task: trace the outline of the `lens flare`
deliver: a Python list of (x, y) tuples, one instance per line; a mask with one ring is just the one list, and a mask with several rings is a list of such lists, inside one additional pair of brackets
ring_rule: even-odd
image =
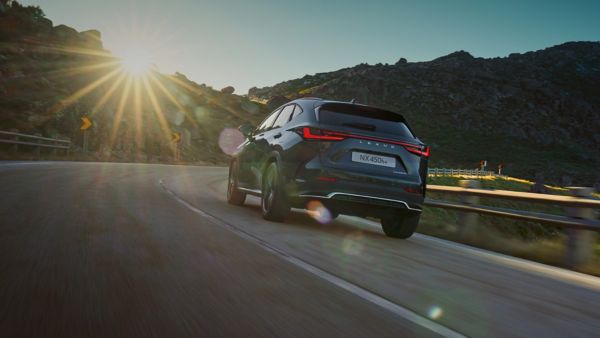
[(178, 126), (182, 124), (185, 120), (185, 113), (181, 111), (178, 111), (173, 114), (172, 114), (170, 118), (172, 123)]
[(308, 215), (317, 221), (322, 224), (327, 224), (332, 221), (332, 217), (331, 212), (319, 201), (313, 200), (308, 202), (307, 207), (306, 207)]
[(364, 247), (363, 235), (362, 231), (357, 231), (345, 236), (342, 245), (342, 249), (345, 254), (350, 255), (357, 256), (363, 253)]
[(196, 106), (194, 109), (194, 115), (197, 121), (199, 122), (203, 122), (206, 118), (210, 116), (210, 112), (208, 108), (201, 106)]
[(241, 132), (236, 129), (232, 128), (226, 128), (221, 131), (219, 136), (219, 140), (218, 144), (221, 149), (225, 154), (230, 155), (234, 154), (240, 144), (244, 143), (244, 137)]
[(428, 314), (428, 316), (432, 319), (439, 319), (443, 314), (443, 310), (438, 306), (433, 306), (429, 309)]

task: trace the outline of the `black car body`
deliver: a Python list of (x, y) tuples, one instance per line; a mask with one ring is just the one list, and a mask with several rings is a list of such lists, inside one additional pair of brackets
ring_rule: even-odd
[(284, 220), (291, 207), (304, 208), (309, 201), (320, 201), (333, 215), (344, 214), (366, 217), (370, 216), (380, 218), (385, 232), (392, 237), (409, 237), (414, 231), (418, 223), (425, 195), (429, 148), (417, 139), (402, 115), (386, 110), (354, 103), (331, 101), (313, 98), (303, 98), (288, 103), (275, 110), (257, 128), (239, 127), (246, 139), (231, 159), (228, 199), (231, 204), (243, 204), (247, 193), (262, 197), (263, 216), (267, 219), (278, 221)]

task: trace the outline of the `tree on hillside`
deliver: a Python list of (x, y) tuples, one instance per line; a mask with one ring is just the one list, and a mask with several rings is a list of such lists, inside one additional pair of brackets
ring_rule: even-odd
[(18, 1), (14, 0), (0, 0), (0, 7), (3, 7), (9, 11), (21, 15), (34, 19), (34, 20), (45, 17), (43, 10), (38, 6), (25, 6), (21, 5)]

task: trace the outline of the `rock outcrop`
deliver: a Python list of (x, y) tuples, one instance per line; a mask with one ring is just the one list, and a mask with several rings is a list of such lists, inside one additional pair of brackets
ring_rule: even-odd
[(227, 86), (221, 89), (221, 93), (226, 94), (232, 94), (236, 91), (235, 90), (233, 86)]

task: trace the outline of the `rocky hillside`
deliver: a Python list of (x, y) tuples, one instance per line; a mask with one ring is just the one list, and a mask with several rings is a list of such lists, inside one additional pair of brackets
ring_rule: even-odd
[(493, 166), (504, 162), (507, 173), (531, 178), (542, 173), (552, 182), (590, 184), (600, 179), (600, 42), (571, 42), (538, 51), (491, 59), (477, 58), (462, 50), (427, 62), (409, 62), (402, 58), (395, 64), (360, 65), (327, 73), (321, 73), (281, 83), (271, 87), (250, 89), (249, 96), (255, 100), (276, 102), (303, 96), (311, 96), (343, 100), (356, 98), (358, 102), (380, 106), (401, 112), (411, 122), (421, 139), (433, 145), (432, 166), (474, 168), (480, 160), (485, 159)]
[(38, 7), (24, 6), (15, 1), (0, 0), (0, 129), (71, 139), (77, 152), (82, 143), (81, 116), (90, 116), (95, 124), (88, 133), (91, 153), (97, 160), (150, 161), (170, 161), (173, 157), (172, 132), (182, 134), (183, 160), (225, 163), (227, 159), (222, 147), (235, 143), (235, 135), (222, 132), (245, 121), (256, 123), (263, 118), (270, 108), (297, 97), (310, 96), (342, 100), (356, 99), (360, 102), (403, 112), (421, 139), (433, 146), (431, 166), (473, 168), (485, 158), (493, 169), (503, 162), (506, 174), (528, 178), (545, 176), (547, 182), (563, 184), (594, 184), (600, 180), (600, 42), (572, 42), (538, 51), (490, 59), (476, 58), (463, 50), (428, 62), (408, 62), (402, 58), (395, 64), (360, 65), (332, 72), (310, 75), (265, 88), (252, 88), (246, 96), (235, 95), (233, 86), (218, 90), (189, 80), (182, 74), (166, 75), (154, 70), (145, 81), (133, 79), (121, 70), (117, 59), (103, 48), (100, 31), (79, 32), (65, 25), (54, 25)]
[(221, 91), (190, 81), (183, 74), (165, 75), (154, 70), (144, 79), (133, 79), (122, 70), (117, 59), (103, 48), (100, 31), (79, 32), (67, 26), (53, 24), (38, 7), (25, 7), (14, 1), (0, 0), (0, 129), (73, 140), (76, 153), (82, 144), (81, 117), (88, 116), (95, 122), (89, 133), (91, 155), (98, 160), (153, 161), (167, 162), (173, 158), (172, 133), (177, 132), (182, 135), (183, 161), (224, 162), (227, 157), (219, 146), (219, 137), (224, 128), (235, 127), (245, 121), (257, 122), (267, 113), (264, 106), (234, 94), (234, 87), (226, 87)]

